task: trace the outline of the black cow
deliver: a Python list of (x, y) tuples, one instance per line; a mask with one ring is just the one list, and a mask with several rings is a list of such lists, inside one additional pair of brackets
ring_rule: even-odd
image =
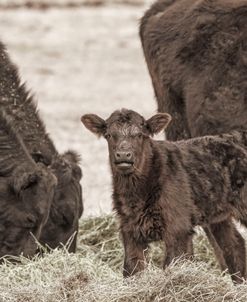
[(57, 181), (53, 173), (45, 166), (41, 163), (35, 163), (26, 148), (18, 132), (13, 125), (13, 120), (0, 109), (0, 257), (8, 255), (17, 256), (23, 253), (24, 256), (32, 256), (36, 251), (35, 237), (39, 241), (44, 225), (46, 224), (54, 195)]
[(73, 235), (74, 239), (69, 249), (70, 251), (74, 252), (76, 248), (76, 234), (78, 230), (78, 221), (83, 212), (82, 193), (80, 182), (82, 175), (79, 165), (79, 157), (74, 151), (69, 151), (61, 155), (57, 151), (51, 139), (47, 133), (44, 125), (39, 115), (33, 98), (26, 89), (25, 85), (21, 83), (18, 73), (17, 67), (12, 63), (5, 49), (4, 45), (0, 43), (0, 105), (9, 115), (13, 117), (14, 125), (20, 134), (30, 154), (37, 162), (41, 162), (50, 167), (57, 178), (58, 183), (53, 201), (51, 207), (49, 218), (41, 233), (40, 242), (54, 248), (67, 242), (69, 238)]

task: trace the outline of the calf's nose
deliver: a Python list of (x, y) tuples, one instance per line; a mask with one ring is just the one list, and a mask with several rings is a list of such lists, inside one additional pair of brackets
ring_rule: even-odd
[(116, 161), (127, 161), (127, 162), (132, 160), (133, 158), (133, 153), (130, 151), (117, 151), (115, 154)]

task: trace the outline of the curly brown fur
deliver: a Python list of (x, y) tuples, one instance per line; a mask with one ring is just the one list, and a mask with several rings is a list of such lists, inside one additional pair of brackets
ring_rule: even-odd
[[(173, 116), (173, 123), (167, 130), (167, 139), (175, 140), (204, 135), (222, 133), (234, 130), (246, 129), (247, 121), (247, 111), (246, 107), (247, 83), (246, 71), (247, 67), (247, 26), (246, 22), (247, 14), (247, 8), (246, 1), (239, 0), (235, 1), (182, 0), (161, 0), (155, 2), (142, 18), (140, 26), (140, 35), (146, 60), (153, 84), (158, 105), (158, 111), (167, 112)], [(218, 255), (223, 268), (225, 260), (231, 273), (237, 272), (245, 259), (244, 248), (244, 241), (232, 222), (228, 221), (213, 228), (210, 236), (210, 228), (206, 230), (210, 241), (217, 251), (219, 251), (215, 238), (223, 251), (224, 259)], [(239, 250), (233, 247), (240, 246)]]
[[(164, 262), (165, 267), (176, 257), (184, 254), (190, 257), (193, 252), (190, 244), (194, 231), (194, 226), (212, 227), (212, 234), (217, 236), (216, 227), (234, 217), (247, 226), (247, 150), (247, 131), (214, 136), (208, 136), (200, 138), (175, 142), (163, 141), (155, 141), (151, 137), (165, 128), (170, 120), (170, 115), (163, 113), (157, 114), (147, 120), (134, 111), (124, 109), (115, 112), (105, 121), (97, 116), (88, 114), (82, 117), (82, 121), (87, 128), (95, 134), (104, 136), (107, 140), (113, 179), (113, 202), (120, 221), (120, 229), (125, 249), (124, 276), (131, 275), (144, 268), (144, 254), (150, 242), (161, 240), (165, 242), (166, 248), (166, 256)], [(241, 277), (245, 277), (245, 264), (243, 263), (234, 279), (241, 281)]]

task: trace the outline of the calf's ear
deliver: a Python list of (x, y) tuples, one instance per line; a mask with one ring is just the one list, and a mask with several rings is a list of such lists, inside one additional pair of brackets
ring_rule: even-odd
[(106, 127), (106, 123), (103, 119), (98, 116), (94, 114), (86, 114), (81, 117), (81, 120), (85, 127), (92, 132), (100, 137), (100, 136), (104, 135)]
[(157, 134), (163, 130), (167, 127), (171, 120), (172, 119), (170, 115), (166, 113), (158, 113), (146, 121), (147, 127), (151, 135)]

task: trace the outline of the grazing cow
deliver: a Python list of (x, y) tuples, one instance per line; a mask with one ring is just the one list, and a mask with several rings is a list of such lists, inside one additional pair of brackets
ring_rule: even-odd
[(80, 182), (82, 175), (79, 165), (79, 157), (74, 151), (69, 151), (61, 155), (57, 151), (52, 141), (47, 133), (44, 125), (38, 114), (34, 100), (27, 90), (24, 84), (21, 83), (16, 66), (12, 63), (5, 49), (4, 45), (0, 43), (0, 106), (5, 109), (8, 115), (13, 117), (14, 124), (21, 136), (29, 152), (36, 162), (41, 162), (50, 167), (57, 178), (58, 183), (52, 204), (48, 221), (41, 233), (40, 242), (47, 245), (52, 248), (65, 244), (72, 235), (74, 238), (68, 250), (75, 253), (76, 245), (76, 234), (78, 230), (78, 221), (83, 212), (82, 193)]
[(48, 168), (41, 163), (37, 164), (31, 157), (17, 131), (13, 126), (13, 121), (0, 109), (0, 258), (7, 255), (17, 256), (23, 253), (24, 256), (32, 256), (36, 251), (35, 237), (39, 239), (43, 228), (48, 218), (49, 213), (54, 194), (56, 183), (56, 178)]
[[(205, 135), (223, 133), (247, 128), (247, 4), (245, 0), (217, 0), (213, 1), (205, 0), (159, 0), (152, 5), (142, 18), (140, 28), (140, 33), (144, 54), (151, 77), (158, 105), (159, 112), (167, 112), (173, 116), (173, 122), (167, 130), (166, 135), (169, 140), (176, 140)], [(230, 219), (223, 222), (214, 224), (205, 229), (210, 241), (213, 245), (224, 270), (226, 264), (231, 274), (239, 271), (246, 278), (246, 262), (245, 243), (242, 237), (236, 229), (233, 223)]]
[(247, 131), (215, 136), (209, 136), (176, 142), (162, 141), (155, 141), (151, 137), (166, 128), (171, 118), (167, 113), (159, 113), (147, 120), (134, 111), (124, 109), (120, 111), (115, 111), (106, 121), (93, 114), (82, 115), (82, 122), (88, 129), (99, 136), (104, 136), (108, 143), (110, 163), (113, 177), (113, 202), (120, 221), (120, 227), (125, 251), (124, 270), (124, 276), (129, 276), (144, 268), (144, 253), (151, 241), (164, 240), (166, 247), (166, 254), (164, 266), (168, 265), (174, 257), (184, 254), (188, 254), (188, 244), (192, 237), (194, 227), (198, 225), (206, 227), (211, 224), (220, 223), (232, 217), (236, 217), (247, 227)]

